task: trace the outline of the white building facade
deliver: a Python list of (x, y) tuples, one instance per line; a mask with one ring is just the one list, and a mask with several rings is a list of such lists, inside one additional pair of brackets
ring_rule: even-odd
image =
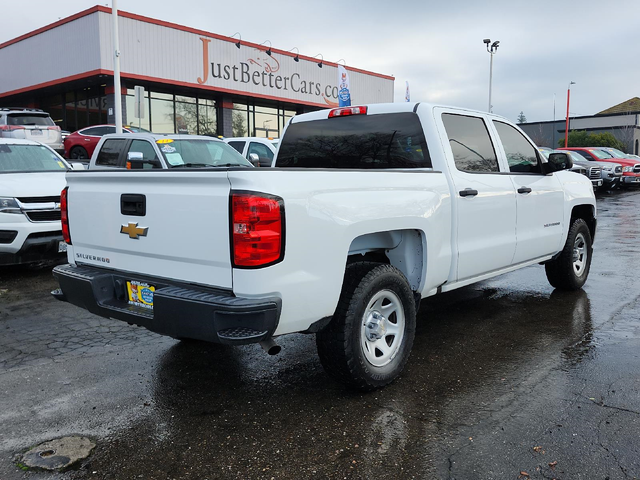
[[(295, 114), (338, 105), (337, 64), (245, 41), (121, 11), (118, 18), (123, 111), (123, 123), (139, 126), (157, 133), (190, 133), (231, 136), (279, 136), (288, 118)], [(55, 122), (64, 129), (72, 131), (91, 125), (114, 122), (113, 53), (113, 34), (111, 8), (96, 6), (0, 45), (0, 105), (40, 108), (50, 113)], [(351, 84), (352, 105), (393, 101), (393, 77), (348, 67)], [(143, 118), (134, 118), (133, 86), (145, 87), (145, 109)]]

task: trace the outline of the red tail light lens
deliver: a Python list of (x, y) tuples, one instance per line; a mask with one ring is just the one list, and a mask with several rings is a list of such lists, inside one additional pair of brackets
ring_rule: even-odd
[(284, 204), (281, 198), (270, 195), (255, 193), (231, 193), (231, 210), (232, 261), (234, 267), (256, 268), (271, 265), (280, 262), (284, 255)]
[(24, 129), (26, 128), (24, 126), (8, 125), (0, 125), (0, 131), (10, 131)]
[(342, 108), (334, 109), (329, 112), (328, 118), (340, 117), (345, 116), (363, 114), (367, 114), (367, 106), (356, 106), (354, 107), (346, 107)]
[(60, 207), (61, 211), (61, 219), (63, 239), (68, 245), (72, 244), (70, 236), (69, 224), (68, 219), (68, 187), (66, 187), (61, 193)]
[(59, 126), (58, 126), (51, 126), (47, 127), (48, 130), (52, 130), (59, 131), (60, 133), (61, 129)]

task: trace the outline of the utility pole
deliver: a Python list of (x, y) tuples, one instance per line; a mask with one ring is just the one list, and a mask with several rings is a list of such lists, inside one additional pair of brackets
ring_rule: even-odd
[(116, 133), (122, 133), (122, 114), (121, 91), (120, 66), (120, 59), (118, 27), (118, 15), (117, 0), (112, 0), (113, 39), (114, 57), (114, 108)]

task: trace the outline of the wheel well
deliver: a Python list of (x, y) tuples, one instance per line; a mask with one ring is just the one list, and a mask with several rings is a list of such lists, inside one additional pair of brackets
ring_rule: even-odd
[(421, 291), (426, 261), (424, 236), (419, 230), (397, 230), (395, 231), (379, 232), (362, 235), (353, 240), (349, 249), (347, 263), (369, 261), (391, 265), (399, 269), (405, 276), (414, 292)]
[(573, 223), (573, 219), (582, 218), (587, 224), (591, 235), (592, 241), (594, 240), (596, 231), (596, 221), (594, 213), (594, 207), (590, 205), (579, 205), (573, 208), (571, 216), (571, 223)]

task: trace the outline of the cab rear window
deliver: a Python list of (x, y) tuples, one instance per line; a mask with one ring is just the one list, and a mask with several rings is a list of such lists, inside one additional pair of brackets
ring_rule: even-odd
[(281, 143), (276, 162), (276, 167), (321, 168), (370, 169), (409, 168), (431, 168), (432, 166), (422, 127), (418, 117), (415, 113), (400, 113), (369, 115), (356, 115), (289, 124)]

